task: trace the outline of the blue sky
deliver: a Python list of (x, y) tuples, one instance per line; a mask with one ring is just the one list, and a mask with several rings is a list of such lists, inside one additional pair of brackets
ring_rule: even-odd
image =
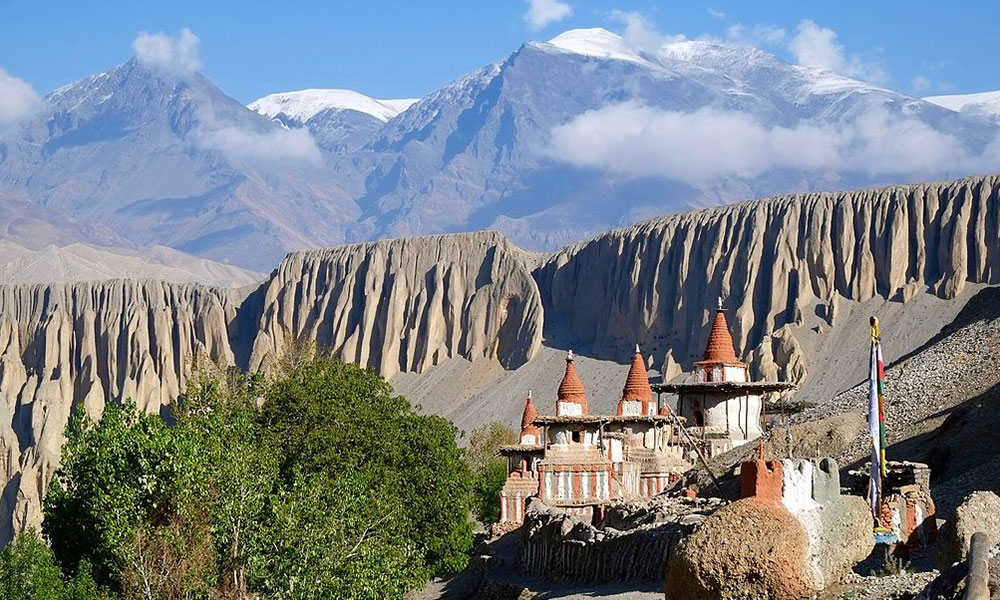
[[(149, 2), (110, 0), (99, 2), (0, 0), (0, 69), (31, 84), (40, 93), (123, 62), (132, 55), (132, 42), (141, 30), (175, 35), (186, 26), (198, 37), (202, 70), (230, 95), (244, 103), (271, 92), (314, 87), (351, 88), (376, 97), (419, 97), (478, 67), (500, 59), (529, 39), (546, 40), (566, 29), (599, 26), (621, 31), (632, 16), (664, 35), (727, 37), (738, 35), (790, 60), (834, 61), (840, 69), (914, 95), (970, 92), (1000, 89), (1000, 71), (994, 58), (1000, 54), (1000, 40), (991, 26), (1000, 21), (1000, 3), (994, 2), (748, 2), (599, 2), (580, 0), (538, 0), (535, 24), (530, 23), (527, 0), (316, 2), (193, 1)], [(821, 44), (818, 49), (802, 45), (810, 40)]]

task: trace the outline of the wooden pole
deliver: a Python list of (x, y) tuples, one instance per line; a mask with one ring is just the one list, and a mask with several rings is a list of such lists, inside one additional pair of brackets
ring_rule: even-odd
[(721, 498), (725, 496), (724, 492), (717, 478), (708, 463), (700, 448), (691, 435), (687, 431), (683, 424), (671, 413), (671, 417), (682, 433), (689, 441), (717, 489)]

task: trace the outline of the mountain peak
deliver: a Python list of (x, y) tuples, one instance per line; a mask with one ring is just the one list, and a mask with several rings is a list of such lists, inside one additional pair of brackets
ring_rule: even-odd
[(931, 96), (923, 98), (924, 100), (954, 111), (991, 117), (1000, 117), (1000, 91), (985, 92), (965, 94)]
[(566, 51), (593, 57), (622, 60), (641, 63), (648, 63), (643, 57), (626, 43), (621, 36), (602, 28), (590, 28), (586, 29), (574, 29), (566, 31), (549, 40), (547, 44)]
[(325, 110), (351, 110), (367, 114), (383, 122), (387, 121), (408, 108), (419, 99), (375, 99), (355, 91), (344, 89), (306, 89), (297, 91), (274, 93), (256, 100), (248, 105), (249, 109), (270, 118), (275, 118), (282, 115), (293, 121), (303, 123)]

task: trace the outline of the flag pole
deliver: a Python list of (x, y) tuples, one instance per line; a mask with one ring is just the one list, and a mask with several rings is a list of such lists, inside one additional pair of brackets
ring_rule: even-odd
[(880, 343), (881, 339), (879, 324), (876, 316), (870, 317), (871, 333), (870, 366), (869, 371), (869, 404), (868, 423), (872, 449), (869, 487), (870, 491), (870, 504), (874, 521), (878, 528), (882, 495), (882, 478), (887, 476), (885, 454), (886, 445), (884, 423), (884, 367)]

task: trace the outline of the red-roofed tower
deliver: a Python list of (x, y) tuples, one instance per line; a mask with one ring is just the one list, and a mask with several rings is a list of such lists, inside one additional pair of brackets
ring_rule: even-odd
[(540, 429), (533, 423), (537, 418), (537, 412), (533, 403), (531, 391), (529, 390), (522, 417), (519, 443), (526, 445), (533, 445), (541, 443)]
[(748, 382), (748, 365), (737, 357), (732, 337), (729, 331), (724, 309), (720, 298), (706, 347), (703, 359), (694, 363), (696, 381), (708, 382)]
[(580, 416), (588, 414), (587, 402), (585, 389), (576, 372), (572, 350), (567, 352), (566, 367), (564, 377), (558, 389), (556, 408), (556, 416)]
[(622, 393), (622, 397), (618, 404), (617, 411), (618, 416), (629, 415), (652, 415), (657, 413), (647, 373), (646, 364), (637, 345)]

